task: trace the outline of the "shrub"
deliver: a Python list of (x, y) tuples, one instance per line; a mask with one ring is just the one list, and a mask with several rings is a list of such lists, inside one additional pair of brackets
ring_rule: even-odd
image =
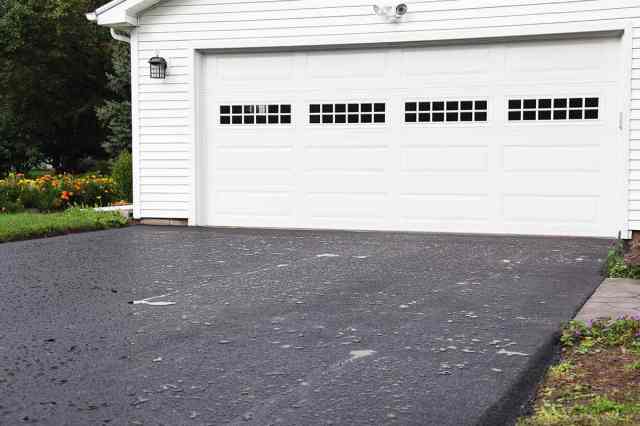
[(49, 175), (44, 175), (34, 179), (26, 179), (23, 175), (13, 174), (0, 181), (0, 212), (16, 212), (24, 210), (52, 211), (63, 210), (76, 205), (93, 207), (111, 205), (118, 199), (113, 180), (109, 178), (94, 175), (81, 177), (66, 175), (53, 176)]
[(133, 196), (133, 187), (132, 164), (132, 157), (130, 151), (124, 150), (118, 156), (113, 165), (112, 178), (115, 183), (116, 190), (121, 198), (130, 202), (132, 202)]
[(618, 243), (608, 251), (605, 267), (605, 273), (608, 278), (621, 278), (640, 279), (640, 267), (627, 264), (624, 258), (624, 249), (622, 243)]
[(614, 320), (610, 320), (604, 319), (587, 323), (580, 321), (571, 321), (564, 329), (561, 338), (561, 343), (566, 347), (583, 347), (587, 349), (594, 347), (607, 347), (622, 346), (632, 349), (640, 349), (640, 317), (624, 317)]

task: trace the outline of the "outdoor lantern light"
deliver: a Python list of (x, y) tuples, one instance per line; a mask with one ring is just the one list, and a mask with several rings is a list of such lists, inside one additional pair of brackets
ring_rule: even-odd
[(155, 79), (165, 79), (166, 77), (167, 63), (165, 59), (159, 56), (155, 56), (149, 60), (150, 68), (150, 78)]

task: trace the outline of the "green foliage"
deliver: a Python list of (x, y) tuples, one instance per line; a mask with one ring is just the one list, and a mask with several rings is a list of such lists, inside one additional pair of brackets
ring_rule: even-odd
[(96, 108), (97, 117), (104, 127), (109, 131), (106, 139), (102, 146), (108, 154), (112, 157), (125, 150), (131, 150), (131, 105), (130, 100), (131, 96), (130, 81), (130, 56), (129, 45), (122, 43), (112, 44), (111, 55), (113, 67), (113, 73), (107, 74), (108, 82), (108, 87), (112, 93), (112, 99), (106, 100), (105, 103)]
[(603, 397), (597, 397), (588, 404), (583, 405), (579, 405), (573, 408), (573, 414), (579, 415), (584, 414), (593, 415), (612, 414), (617, 416), (621, 416), (640, 413), (640, 405), (636, 404), (621, 404)]
[(575, 426), (579, 425), (590, 426), (629, 426), (637, 424), (635, 420), (640, 412), (640, 406), (637, 404), (621, 404), (603, 397), (597, 397), (590, 403), (583, 405), (579, 405), (569, 408), (555, 404), (546, 404), (532, 417), (519, 420), (517, 426)]
[(640, 371), (640, 361), (636, 362), (635, 362), (626, 366), (626, 369), (632, 371)]
[(629, 318), (622, 318), (615, 320), (599, 320), (588, 324), (582, 321), (571, 321), (564, 329), (561, 338), (562, 345), (566, 347), (578, 347), (578, 352), (585, 353), (596, 347), (607, 347), (622, 346), (627, 348), (636, 350), (640, 349), (640, 318), (631, 317)]
[(51, 213), (47, 214), (29, 213), (8, 214), (0, 215), (0, 242), (5, 242), (58, 235), (73, 232), (108, 229), (126, 226), (129, 221), (117, 212), (96, 212), (91, 209), (74, 208), (60, 213)]
[(109, 32), (86, 20), (84, 14), (100, 5), (102, 0), (1, 0), (0, 5), (0, 123), (0, 176), (10, 170), (24, 171), (44, 161), (61, 171), (79, 170), (81, 160), (88, 157), (99, 158), (105, 155), (101, 145), (104, 134), (94, 109), (103, 103), (109, 92), (106, 73), (111, 69), (108, 47), (111, 43)]
[(0, 213), (17, 212), (24, 210), (52, 211), (65, 209), (75, 205), (88, 206), (106, 206), (118, 200), (113, 179), (96, 176), (88, 176), (80, 177), (68, 175), (55, 176), (47, 175), (41, 176), (35, 179), (25, 179), (22, 175), (10, 174), (6, 179), (0, 180)]
[(556, 378), (564, 377), (568, 376), (572, 374), (575, 368), (569, 361), (564, 361), (554, 366), (550, 367), (549, 372), (550, 375)]
[(605, 267), (605, 275), (609, 278), (621, 278), (640, 279), (640, 267), (629, 265), (625, 262), (623, 245), (620, 241), (608, 251)]
[(132, 202), (133, 200), (133, 194), (132, 157), (130, 152), (125, 150), (120, 153), (113, 165), (112, 178), (115, 184), (117, 192), (122, 199)]

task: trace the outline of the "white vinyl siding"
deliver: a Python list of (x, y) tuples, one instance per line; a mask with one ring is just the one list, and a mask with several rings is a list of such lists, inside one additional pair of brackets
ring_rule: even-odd
[[(284, 0), (280, 1), (216, 0), (166, 0), (145, 11), (138, 19), (138, 26), (134, 31), (134, 98), (139, 102), (134, 108), (134, 159), (140, 168), (136, 183), (136, 197), (139, 202), (136, 214), (141, 217), (189, 218), (193, 213), (189, 201), (193, 196), (193, 148), (192, 49), (238, 47), (330, 45), (387, 42), (446, 40), (470, 38), (523, 36), (539, 33), (563, 33), (574, 25), (598, 28), (609, 23), (634, 26), (631, 80), (632, 98), (631, 111), (623, 111), (629, 123), (630, 142), (628, 183), (629, 197), (628, 220), (631, 229), (640, 229), (640, 0), (439, 0), (408, 2), (409, 12), (402, 23), (388, 23), (373, 13), (372, 3), (387, 4), (382, 0), (369, 3), (358, 0)], [(149, 80), (147, 60), (157, 53), (167, 59), (169, 66), (167, 80)]]

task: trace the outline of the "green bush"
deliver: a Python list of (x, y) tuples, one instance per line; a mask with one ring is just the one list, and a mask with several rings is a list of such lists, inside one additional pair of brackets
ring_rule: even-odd
[(112, 174), (112, 178), (115, 184), (118, 195), (129, 202), (133, 202), (133, 180), (132, 157), (129, 151), (125, 150), (120, 153), (113, 165)]
[(640, 279), (640, 267), (629, 265), (625, 262), (624, 255), (624, 249), (622, 243), (617, 243), (614, 247), (609, 250), (606, 261), (605, 268), (605, 275), (609, 278), (621, 278)]
[(562, 345), (566, 347), (572, 347), (577, 346), (581, 348), (589, 349), (595, 347), (606, 347), (623, 346), (627, 348), (636, 350), (640, 349), (640, 317), (623, 317), (613, 320), (609, 320), (605, 319), (586, 323), (582, 321), (571, 321), (563, 330), (561, 341)]

